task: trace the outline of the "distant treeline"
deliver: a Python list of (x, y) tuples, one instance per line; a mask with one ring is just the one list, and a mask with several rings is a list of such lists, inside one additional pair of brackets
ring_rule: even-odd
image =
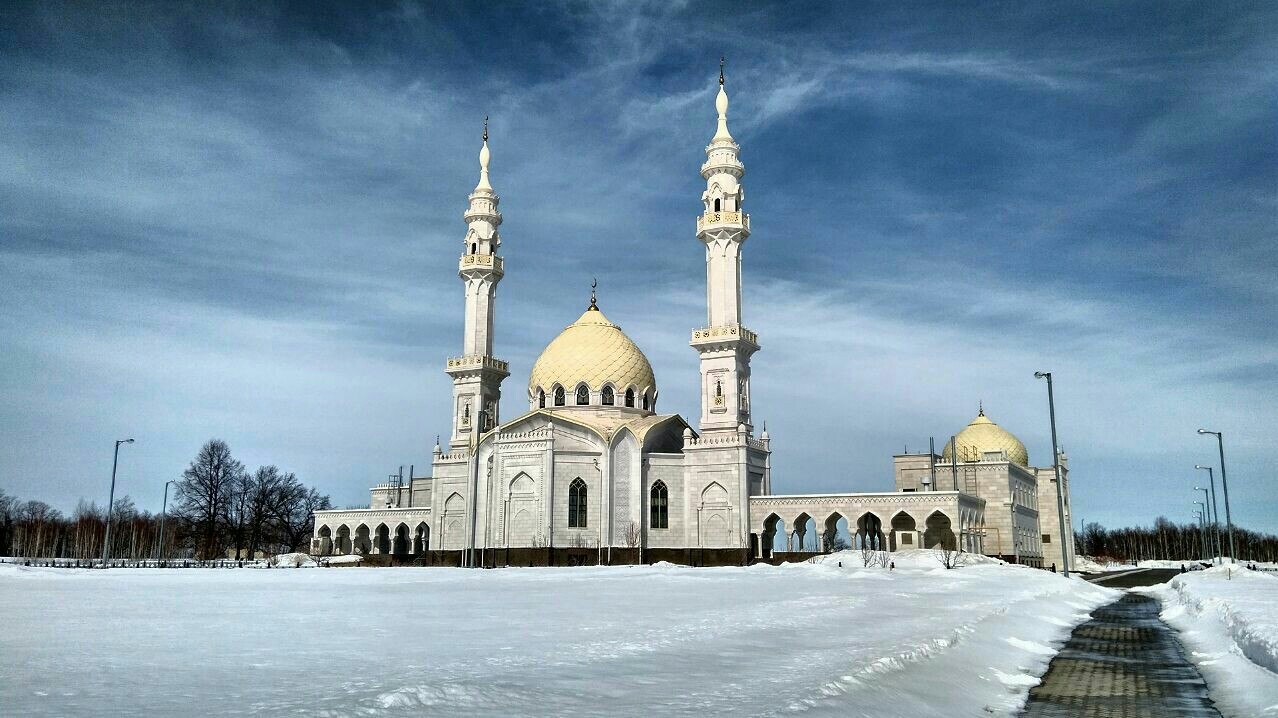
[[(191, 557), (199, 559), (222, 558), (233, 550), (235, 556), (308, 550), (313, 511), (331, 508), (330, 497), (302, 484), (293, 473), (286, 473), (274, 466), (263, 466), (249, 473), (223, 440), (209, 440), (174, 485), (164, 529), (163, 556), (159, 556), (161, 514), (138, 510), (129, 495), (116, 499), (111, 514), (111, 557), (125, 559)], [(102, 556), (106, 524), (106, 507), (82, 500), (69, 517), (40, 500), (23, 500), (0, 491), (0, 555), (40, 558), (94, 559)]]
[[(1215, 532), (1209, 525), (1205, 533), (1197, 523), (1178, 524), (1160, 516), (1151, 527), (1136, 527), (1108, 529), (1097, 523), (1086, 523), (1082, 533), (1075, 533), (1076, 551), (1080, 554), (1126, 562), (1149, 560), (1193, 561), (1202, 559), (1206, 555), (1229, 555), (1229, 539), (1224, 523), (1219, 528), (1221, 551), (1215, 549)], [(1233, 531), (1238, 561), (1254, 561), (1271, 562), (1278, 561), (1278, 536), (1246, 530), (1235, 525)]]

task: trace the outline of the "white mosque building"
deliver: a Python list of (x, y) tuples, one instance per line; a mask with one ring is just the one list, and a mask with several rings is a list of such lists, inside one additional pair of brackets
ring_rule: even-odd
[[(761, 348), (759, 337), (742, 323), (742, 251), (752, 229), (745, 211), (740, 148), (727, 128), (728, 98), (721, 72), (716, 104), (719, 119), (700, 172), (706, 183), (695, 235), (706, 251), (706, 325), (691, 332), (690, 344), (700, 357), (700, 420), (695, 428), (681, 415), (660, 413), (658, 381), (644, 353), (592, 300), (584, 312), (548, 344), (531, 369), (527, 387), (528, 411), (506, 422), (500, 414), (501, 385), (510, 368), (493, 354), (496, 287), (504, 275), (497, 196), (489, 180), (490, 152), (485, 129), (478, 184), (470, 195), (459, 272), (465, 291), (465, 320), (461, 355), (447, 359), (446, 372), (453, 380), (452, 431), (446, 446), (435, 445), (431, 474), (372, 487), (370, 508), (321, 511), (315, 515), (314, 553), (388, 555), (390, 561), (434, 565), (553, 565), (668, 561), (698, 565), (738, 564), (803, 556), (829, 548), (836, 533), (846, 531), (853, 545), (889, 551), (932, 546), (986, 554), (1036, 566), (1062, 565), (1062, 548), (1072, 556), (1072, 530), (1061, 545), (1054, 468), (1032, 468), (1024, 444), (980, 413), (940, 454), (905, 454), (894, 457), (895, 491), (781, 496), (771, 490), (772, 445), (766, 429), (756, 435), (751, 410), (751, 356)], [(1060, 463), (1068, 523), (1068, 474), (1063, 454)]]

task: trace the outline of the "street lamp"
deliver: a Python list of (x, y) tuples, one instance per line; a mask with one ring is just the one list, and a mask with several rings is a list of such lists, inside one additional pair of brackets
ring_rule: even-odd
[(602, 530), (603, 526), (602, 517), (602, 500), (604, 492), (603, 483), (602, 469), (597, 458), (594, 458), (593, 463), (600, 477), (599, 490), (599, 495), (596, 502), (598, 507), (597, 510), (598, 532), (597, 549), (597, 561), (596, 565), (602, 565)]
[(156, 557), (157, 561), (163, 560), (163, 549), (165, 534), (165, 522), (167, 511), (167, 495), (169, 485), (177, 483), (177, 480), (168, 480), (164, 486), (164, 497), (163, 501), (160, 528), (160, 533)]
[(1222, 480), (1222, 486), (1226, 508), (1227, 531), (1230, 548), (1231, 563), (1236, 563), (1236, 557), (1229, 498), (1228, 495), (1226, 471), (1223, 450), (1223, 437), (1222, 433), (1199, 428), (1196, 432), (1201, 435), (1214, 435), (1217, 439), (1221, 466)]
[(112, 475), (106, 518), (105, 538), (104, 543), (102, 564), (105, 569), (110, 556), (110, 547), (111, 521), (113, 509), (113, 499), (118, 463), (118, 453), (120, 445), (127, 443), (132, 444), (135, 440), (132, 438), (124, 440), (115, 440)]
[[(1200, 537), (1200, 550), (1205, 557), (1206, 553), (1205, 546), (1203, 515), (1203, 511), (1194, 511), (1193, 514), (1199, 521)], [(1195, 505), (1202, 505), (1201, 502), (1194, 501)]]
[(1071, 530), (1066, 522), (1062, 480), (1059, 461), (1059, 455), (1054, 410), (1054, 402), (1052, 376), (1051, 372), (1035, 372), (1035, 377), (1047, 380), (1053, 456), (1053, 466), (1055, 474), (1058, 509), (1058, 526), (1060, 531), (1063, 577), (1069, 578), (1069, 546), (1067, 531)]
[(1220, 541), (1218, 506), (1219, 503), (1215, 493), (1214, 482), (1214, 473), (1212, 467), (1201, 465), (1195, 465), (1195, 469), (1204, 470), (1208, 471), (1209, 475), (1209, 484), (1211, 489), (1212, 505), (1212, 521), (1215, 540), (1219, 554), (1222, 558), (1223, 564), (1223, 549)]
[[(1205, 511), (1206, 511), (1207, 523), (1210, 523), (1210, 507), (1211, 507), (1208, 488), (1196, 487), (1193, 488), (1197, 491), (1201, 491), (1204, 493)], [(1213, 565), (1215, 564), (1215, 560), (1214, 551), (1220, 547), (1217, 544), (1213, 550), (1213, 554), (1210, 558)]]

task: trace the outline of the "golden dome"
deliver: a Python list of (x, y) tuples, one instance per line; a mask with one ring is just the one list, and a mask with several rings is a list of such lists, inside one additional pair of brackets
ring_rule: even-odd
[(538, 388), (545, 390), (548, 400), (556, 383), (564, 388), (570, 405), (574, 389), (583, 382), (596, 392), (610, 382), (618, 395), (617, 405), (621, 404), (620, 395), (632, 385), (640, 397), (647, 390), (654, 399), (656, 392), (655, 378), (649, 361), (635, 343), (614, 324), (593, 304), (576, 322), (563, 330), (546, 348), (534, 364), (529, 381), (530, 395), (535, 396)]
[[(1028, 453), (1023, 443), (1012, 434), (1005, 430), (985, 416), (982, 407), (976, 418), (955, 437), (960, 461), (982, 461), (984, 452), (1005, 451), (1008, 460), (1025, 467), (1029, 466)], [(944, 461), (949, 462), (952, 456), (951, 445), (946, 443), (942, 456)]]

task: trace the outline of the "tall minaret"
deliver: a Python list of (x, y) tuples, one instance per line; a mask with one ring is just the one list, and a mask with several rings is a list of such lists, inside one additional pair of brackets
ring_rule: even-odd
[(487, 118), (485, 118), (483, 145), (479, 155), (480, 180), (469, 198), (469, 207), (462, 217), (468, 226), (459, 265), (459, 275), (465, 287), (465, 323), (462, 356), (448, 359), (446, 371), (454, 382), (454, 400), (451, 444), (455, 449), (467, 446), (482, 432), (500, 423), (498, 413), (501, 381), (509, 375), (507, 363), (492, 356), (496, 285), (504, 275), (503, 260), (496, 252), (501, 243), (498, 227), (503, 219), (498, 209), (499, 199), (489, 182), (490, 151), (488, 146)]
[(707, 277), (707, 327), (693, 331), (691, 345), (699, 352), (702, 383), (702, 434), (730, 430), (735, 432), (740, 424), (751, 430), (750, 403), (750, 357), (759, 347), (757, 336), (741, 324), (741, 250), (750, 233), (749, 216), (742, 211), (744, 192), (740, 182), (745, 168), (738, 158), (740, 148), (729, 132), (727, 124), (728, 99), (724, 84), (722, 59), (716, 104), (718, 119), (717, 131), (706, 149), (708, 159), (700, 169), (708, 187), (703, 195), (704, 213), (697, 221), (697, 237), (706, 249)]

